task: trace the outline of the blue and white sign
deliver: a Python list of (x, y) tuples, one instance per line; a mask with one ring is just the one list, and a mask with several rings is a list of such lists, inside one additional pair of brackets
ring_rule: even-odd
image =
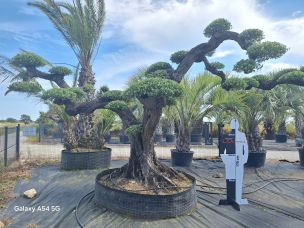
[(23, 130), (23, 136), (36, 136), (37, 135), (37, 131), (35, 127), (25, 127)]

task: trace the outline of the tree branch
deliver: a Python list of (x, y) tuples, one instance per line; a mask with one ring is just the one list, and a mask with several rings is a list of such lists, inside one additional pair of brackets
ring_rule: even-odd
[(55, 82), (60, 88), (69, 88), (69, 86), (64, 79), (64, 76), (52, 74), (46, 73), (38, 70), (34, 67), (28, 67), (26, 68), (28, 73), (31, 78), (39, 78)]
[[(214, 50), (222, 43), (227, 40), (232, 40), (238, 43), (240, 47), (244, 50), (247, 48), (245, 43), (244, 40), (240, 39), (239, 37), (239, 33), (230, 31), (226, 31), (224, 32), (218, 33), (211, 37), (207, 43), (203, 43), (198, 45), (190, 50), (178, 66), (171, 77), (171, 79), (180, 82), (184, 76), (195, 62), (201, 62), (203, 61), (206, 54)], [(220, 76), (223, 80), (222, 76), (224, 75)]]
[[(300, 78), (301, 77), (281, 77), (277, 79), (271, 79), (273, 80), (269, 81), (258, 80), (259, 84), (256, 88), (264, 90), (270, 90), (279, 85), (286, 84), (295, 85), (304, 87), (304, 77)], [(248, 89), (247, 87), (246, 89)]]
[(222, 82), (224, 82), (226, 78), (226, 76), (224, 72), (216, 69), (216, 68), (211, 65), (205, 55), (204, 57), (203, 55), (202, 60), (204, 62), (206, 69), (207, 70), (213, 74), (219, 76), (222, 80)]
[[(102, 98), (97, 98), (91, 101), (77, 104), (69, 103), (70, 104), (65, 104), (65, 111), (70, 115), (74, 116), (81, 113), (91, 113), (98, 109), (106, 108), (107, 105), (108, 104), (113, 101), (117, 101), (114, 99), (104, 98), (100, 97)], [(133, 114), (131, 109), (127, 108), (120, 109), (118, 108), (111, 108), (107, 107), (107, 109), (108, 109), (116, 113), (120, 117), (123, 122), (123, 124), (127, 127), (131, 125), (137, 124), (139, 123), (137, 119), (134, 114)]]

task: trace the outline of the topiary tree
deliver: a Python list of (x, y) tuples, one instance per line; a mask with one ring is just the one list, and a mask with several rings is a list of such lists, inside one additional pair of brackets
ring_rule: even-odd
[[(208, 71), (220, 77), (222, 86), (228, 90), (233, 88), (236, 83), (240, 89), (249, 89), (254, 87), (262, 89), (270, 89), (279, 84), (291, 84), (304, 85), (303, 72), (300, 70), (292, 69), (272, 78), (268, 78), (262, 75), (255, 76), (251, 78), (239, 79), (228, 78), (224, 72), (218, 68), (223, 68), (223, 64), (218, 63), (214, 64), (210, 63), (207, 57), (211, 55), (224, 41), (231, 40), (235, 41), (241, 48), (247, 52), (248, 58), (236, 64), (235, 70), (247, 73), (252, 72), (256, 69), (260, 68), (263, 62), (269, 59), (277, 58), (284, 54), (287, 50), (286, 46), (276, 42), (262, 42), (263, 36), (263, 32), (257, 29), (246, 30), (241, 33), (230, 31), (231, 25), (226, 19), (220, 19), (213, 22), (205, 29), (204, 33), (206, 37), (210, 38), (207, 42), (199, 44), (190, 50), (176, 53), (171, 56), (171, 60), (178, 65), (174, 69), (171, 64), (162, 62), (154, 63), (145, 71), (144, 75), (125, 91), (107, 91), (101, 90), (94, 99), (87, 100), (86, 97), (82, 97), (82, 92), (83, 88), (75, 90), (65, 87), (61, 87), (62, 93), (47, 91), (42, 98), (50, 100), (57, 104), (65, 106), (65, 110), (69, 115), (74, 116), (79, 114), (90, 113), (97, 109), (103, 108), (108, 109), (118, 114), (131, 140), (129, 162), (111, 176), (113, 182), (116, 177), (131, 179), (157, 190), (163, 187), (177, 187), (173, 179), (178, 179), (185, 178), (179, 173), (159, 162), (156, 157), (153, 141), (153, 135), (162, 113), (162, 109), (166, 106), (174, 103), (174, 99), (182, 95), (182, 90), (179, 84), (192, 65), (195, 63), (203, 63)], [(143, 107), (143, 114), (141, 118), (137, 118), (127, 103), (129, 99), (137, 99)], [(50, 78), (49, 74), (42, 77)], [(62, 77), (60, 81), (64, 85)], [(85, 89), (92, 89), (90, 86)], [(54, 80), (53, 76), (50, 77)]]
[[(147, 69), (142, 77), (135, 82), (125, 91), (109, 91), (102, 93), (96, 98), (88, 102), (65, 102), (66, 112), (72, 115), (76, 115), (80, 113), (90, 113), (97, 109), (102, 108), (110, 109), (119, 115), (130, 137), (131, 147), (129, 162), (124, 166), (112, 177), (117, 176), (135, 180), (153, 188), (173, 186), (172, 178), (181, 177), (180, 174), (160, 163), (156, 158), (153, 141), (153, 135), (160, 118), (162, 110), (165, 106), (173, 103), (175, 98), (182, 95), (182, 91), (179, 84), (192, 65), (197, 62), (204, 63), (206, 69), (212, 73), (220, 77), (222, 86), (227, 89), (233, 89), (235, 84), (239, 84), (239, 88), (245, 89), (249, 89), (254, 87), (262, 89), (270, 89), (279, 84), (290, 83), (304, 85), (303, 74), (301, 70), (294, 69), (287, 71), (276, 77), (271, 78), (261, 75), (250, 78), (240, 79), (235, 80), (228, 78), (224, 72), (220, 69), (224, 65), (210, 63), (207, 57), (213, 53), (220, 44), (227, 40), (232, 40), (238, 43), (243, 50), (247, 51), (248, 59), (238, 62), (235, 67), (235, 70), (247, 73), (252, 72), (256, 69), (260, 68), (263, 62), (269, 59), (277, 58), (284, 54), (287, 50), (286, 46), (276, 42), (262, 42), (263, 36), (263, 31), (255, 29), (246, 30), (241, 33), (230, 31), (231, 26), (229, 22), (223, 18), (212, 23), (205, 29), (204, 34), (210, 38), (207, 43), (202, 43), (193, 48), (189, 51), (184, 51), (176, 53), (171, 56), (171, 60), (178, 65), (175, 69), (168, 63), (160, 62), (153, 64)], [(143, 114), (142, 118), (137, 118), (127, 104), (127, 99), (136, 98), (141, 104), (143, 108)]]
[[(59, 66), (53, 66), (47, 61), (40, 56), (30, 52), (21, 52), (11, 59), (11, 66), (19, 72), (14, 78), (17, 82), (10, 83), (6, 94), (12, 91), (20, 92), (24, 92), (30, 95), (37, 95), (43, 99), (61, 105), (68, 103), (82, 102), (86, 102), (94, 99), (96, 94), (94, 89), (95, 79), (92, 69), (93, 56), (97, 53), (105, 14), (104, 4), (104, 0), (76, 0), (71, 3), (65, 2), (57, 2), (53, 0), (43, 0), (29, 3), (29, 5), (37, 8), (47, 16), (74, 52), (79, 62), (78, 65), (80, 69), (78, 74), (78, 69), (76, 70), (77, 74), (72, 87), (65, 81), (65, 77), (73, 73), (71, 70), (65, 67)], [(68, 148), (73, 149), (83, 148), (90, 149), (99, 149), (103, 147), (98, 137), (98, 134), (93, 122), (93, 111), (86, 113), (81, 113), (74, 118), (73, 129), (69, 138), (73, 139)], [(36, 79), (42, 79), (50, 81), (56, 88), (45, 92)], [(3, 76), (11, 75), (9, 71), (0, 71)], [(48, 67), (48, 72), (41, 70), (41, 67)], [(70, 143), (66, 142), (67, 146)]]

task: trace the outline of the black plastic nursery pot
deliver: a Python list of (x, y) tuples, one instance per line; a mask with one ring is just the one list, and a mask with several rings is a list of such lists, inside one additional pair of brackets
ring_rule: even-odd
[(185, 173), (184, 174), (192, 180), (192, 186), (184, 191), (175, 194), (167, 195), (152, 195), (135, 193), (112, 188), (109, 187), (100, 182), (100, 178), (105, 175), (109, 174), (117, 169), (110, 169), (101, 172), (97, 175), (95, 185), (95, 194), (94, 199), (97, 205), (106, 208), (110, 210), (124, 215), (138, 218), (153, 219), (160, 219), (180, 216), (183, 215), (188, 214), (193, 211), (196, 207), (196, 189), (195, 178)]
[(276, 134), (275, 137), (277, 143), (286, 143), (287, 141), (288, 136), (286, 135), (284, 135)]
[(262, 167), (265, 165), (266, 157), (266, 149), (265, 152), (259, 153), (253, 152), (249, 152), (248, 156), (248, 160), (246, 164), (244, 165), (247, 167), (253, 167), (257, 168)]
[(104, 138), (106, 143), (110, 143), (111, 139), (111, 135), (109, 134), (105, 135)]
[(65, 170), (80, 170), (89, 169), (106, 168), (110, 166), (111, 162), (111, 151), (113, 151), (109, 148), (105, 148), (99, 151), (89, 152), (73, 152), (65, 150), (62, 151), (61, 158), (61, 168)]
[(162, 140), (162, 135), (160, 134), (155, 134), (154, 137), (154, 142), (157, 143), (161, 142)]
[(299, 148), (301, 149), (298, 149), (299, 154), (300, 164), (302, 166), (304, 166), (304, 148)]
[(118, 136), (120, 137), (120, 143), (125, 144), (129, 144), (130, 143), (129, 138), (127, 135), (122, 135)]
[(166, 134), (166, 142), (169, 143), (175, 143), (176, 139), (176, 135), (174, 134)]
[(175, 150), (177, 149), (172, 149), (171, 152), (171, 158), (172, 166), (176, 166), (187, 167), (191, 166), (194, 152), (190, 151), (191, 152), (182, 152)]
[(273, 134), (265, 134), (265, 135), (264, 139), (267, 140), (274, 140), (275, 139), (275, 135)]
[(202, 138), (201, 134), (191, 134), (190, 138), (191, 140), (191, 144), (201, 144), (202, 140)]

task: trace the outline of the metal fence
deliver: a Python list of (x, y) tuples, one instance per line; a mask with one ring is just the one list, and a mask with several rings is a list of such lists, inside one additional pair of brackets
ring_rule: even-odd
[(0, 133), (0, 163), (4, 164), (4, 166), (8, 166), (9, 165), (14, 161), (19, 160), (20, 156), (20, 125), (17, 126), (12, 128), (7, 127), (1, 128)]
[(42, 143), (62, 143), (63, 141), (63, 128), (62, 124), (56, 124), (50, 125), (44, 124), (40, 124), (39, 127), (39, 142)]

